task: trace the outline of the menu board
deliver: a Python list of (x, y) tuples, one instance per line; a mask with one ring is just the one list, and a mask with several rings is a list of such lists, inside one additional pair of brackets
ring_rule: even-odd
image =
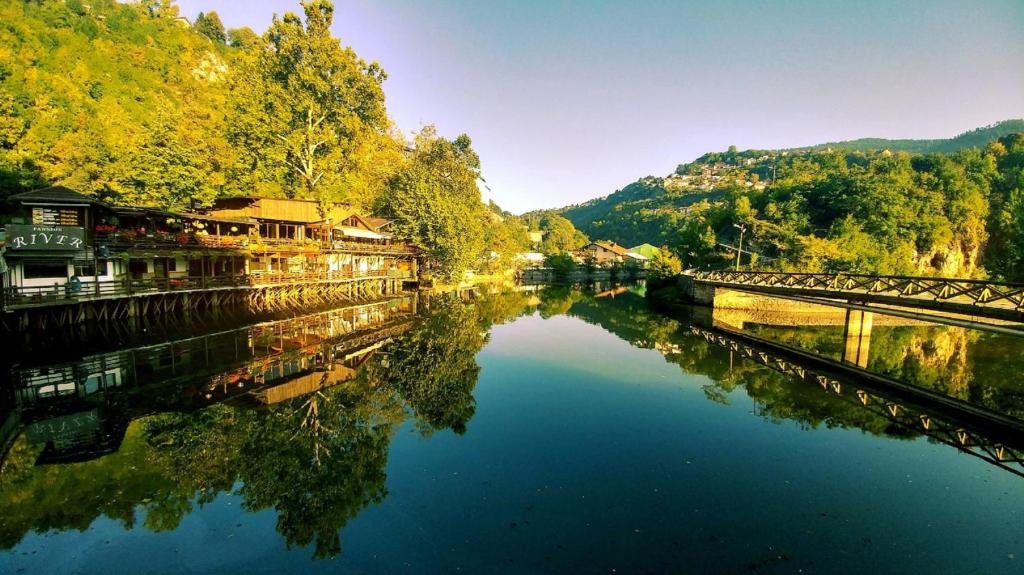
[(32, 211), (32, 223), (36, 225), (49, 225), (76, 226), (80, 224), (79, 217), (79, 210), (72, 208), (49, 208), (35, 207)]

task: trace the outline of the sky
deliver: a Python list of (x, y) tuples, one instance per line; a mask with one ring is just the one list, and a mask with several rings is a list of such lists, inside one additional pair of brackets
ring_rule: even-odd
[[(1018, 0), (936, 1), (658, 1), (628, 2), (509, 0), (335, 0), (334, 34), (367, 61), (378, 61), (388, 73), (385, 89), (389, 114), (406, 134), (433, 123), (446, 138), (465, 133), (472, 138), (494, 201), (512, 212), (558, 207), (606, 195), (646, 175), (664, 176), (702, 154), (735, 145), (740, 149), (794, 147), (861, 137), (942, 138), (1005, 119), (1024, 117), (1024, 2)], [(201, 11), (217, 11), (227, 28), (247, 26), (262, 34), (275, 13), (302, 12), (298, 0), (178, 0), (182, 14), (192, 19)]]

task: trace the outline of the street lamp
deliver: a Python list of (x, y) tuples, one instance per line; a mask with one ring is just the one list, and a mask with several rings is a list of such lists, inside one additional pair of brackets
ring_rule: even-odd
[(743, 236), (746, 229), (746, 225), (734, 224), (732, 225), (740, 230), (739, 243), (738, 245), (735, 269), (738, 272), (740, 268), (740, 263), (741, 259), (742, 251)]

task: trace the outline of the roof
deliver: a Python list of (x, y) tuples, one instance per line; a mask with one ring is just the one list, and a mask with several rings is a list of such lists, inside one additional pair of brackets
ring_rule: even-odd
[(597, 241), (592, 243), (592, 245), (596, 245), (604, 249), (611, 251), (617, 255), (622, 256), (627, 256), (630, 251), (626, 248), (619, 245), (612, 241)]
[(103, 203), (93, 198), (89, 197), (63, 186), (52, 186), (21, 193), (10, 196), (11, 199), (24, 203), (51, 203), (85, 205)]
[(387, 235), (383, 235), (377, 232), (348, 226), (336, 226), (333, 228), (341, 231), (343, 235), (350, 237), (366, 238), (371, 239), (388, 239), (392, 236)]
[(660, 249), (648, 243), (646, 243), (630, 248), (631, 252), (641, 255), (649, 259), (652, 259), (662, 252)]
[(375, 217), (364, 217), (363, 220), (374, 230), (379, 230), (387, 226), (393, 222), (385, 218)]

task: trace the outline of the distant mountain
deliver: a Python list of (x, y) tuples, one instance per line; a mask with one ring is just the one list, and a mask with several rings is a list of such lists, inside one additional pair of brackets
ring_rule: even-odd
[(1024, 119), (1010, 119), (969, 131), (947, 139), (907, 139), (895, 140), (876, 138), (868, 138), (828, 143), (802, 148), (795, 148), (795, 150), (820, 150), (829, 148), (859, 151), (877, 151), (884, 150), (923, 153), (952, 153), (963, 149), (984, 147), (987, 143), (1012, 133), (1024, 132)]
[(869, 138), (782, 150), (751, 150), (739, 151), (732, 147), (727, 151), (708, 153), (690, 163), (680, 164), (674, 172), (664, 177), (646, 176), (608, 195), (558, 209), (539, 211), (532, 214), (553, 213), (561, 214), (592, 239), (609, 240), (629, 246), (647, 243), (659, 246), (669, 243), (691, 206), (704, 200), (716, 201), (730, 194), (761, 190), (773, 176), (773, 171), (784, 157), (787, 162), (804, 155), (818, 154), (828, 150), (848, 150), (852, 155), (884, 151), (918, 153), (951, 153), (968, 148), (982, 148), (990, 142), (1012, 133), (1024, 132), (1024, 119), (1012, 119), (969, 131), (949, 139), (921, 140), (896, 140)]

